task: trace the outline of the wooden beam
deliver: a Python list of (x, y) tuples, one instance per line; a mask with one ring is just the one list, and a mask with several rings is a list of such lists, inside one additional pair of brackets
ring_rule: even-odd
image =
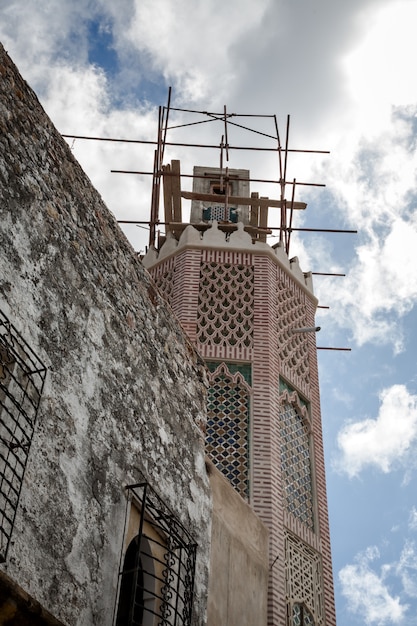
[[(268, 205), (261, 205), (260, 207), (259, 226), (262, 230), (266, 229), (267, 228), (268, 216)], [(263, 242), (266, 242), (266, 233), (261, 233), (259, 236), (259, 240)], [(259, 200), (268, 200), (268, 198), (262, 198)]]
[[(282, 207), (282, 200), (263, 199), (234, 196), (228, 196), (228, 205), (247, 205), (254, 206), (277, 207)], [(225, 204), (225, 196), (217, 194), (208, 194), (195, 192), (181, 191), (181, 198), (192, 200), (197, 200), (219, 204)], [(298, 202), (294, 202), (293, 209), (303, 210), (307, 208), (307, 203)]]
[(163, 184), (164, 206), (165, 222), (170, 222), (174, 220), (173, 208), (172, 199), (172, 184), (171, 168), (169, 164), (162, 166), (163, 176)]
[[(259, 205), (253, 205), (251, 206), (250, 219), (250, 225), (253, 227), (257, 227), (259, 223)], [(251, 194), (251, 198), (253, 199), (257, 199), (260, 197), (259, 196), (258, 192), (252, 192)]]
[(181, 194), (180, 171), (180, 160), (171, 160), (171, 170), (173, 174), (172, 179), (172, 194), (173, 204), (174, 222), (181, 222), (182, 218), (181, 199), (182, 194)]

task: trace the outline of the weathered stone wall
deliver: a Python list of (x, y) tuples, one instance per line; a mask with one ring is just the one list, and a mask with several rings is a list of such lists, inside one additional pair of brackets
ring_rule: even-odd
[(67, 626), (111, 626), (125, 518), (125, 485), (145, 478), (174, 512), (198, 543), (194, 624), (204, 624), (208, 572), (211, 502), (200, 427), (205, 418), (205, 369), (101, 199), (40, 106), (38, 101), (0, 46), (0, 307), (49, 369), (20, 499), (8, 560), (0, 568)]

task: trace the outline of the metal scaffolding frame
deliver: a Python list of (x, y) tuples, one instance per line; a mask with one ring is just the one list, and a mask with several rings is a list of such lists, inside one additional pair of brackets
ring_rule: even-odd
[[(287, 180), (288, 158), (290, 153), (330, 154), (325, 150), (289, 149), (290, 117), (287, 115), (284, 145), (282, 144), (276, 115), (229, 113), (225, 104), (223, 112), (213, 112), (175, 107), (171, 106), (172, 91), (170, 86), (166, 106), (158, 106), (158, 125), (156, 141), (84, 136), (64, 134), (65, 138), (100, 141), (155, 145), (152, 171), (140, 171), (112, 169), (111, 173), (119, 173), (152, 176), (152, 187), (150, 217), (148, 221), (122, 220), (118, 223), (145, 224), (149, 225), (149, 246), (155, 246), (157, 226), (168, 224), (159, 218), (159, 211), (161, 192), (161, 179), (171, 176), (178, 176), (182, 178), (197, 178), (192, 174), (164, 171), (164, 160), (166, 147), (206, 148), (219, 151), (220, 173), (219, 181), (221, 189), (226, 188), (226, 209), (228, 204), (227, 192), (228, 166), (231, 151), (276, 152), (279, 177), (275, 180), (256, 178), (241, 179), (250, 182), (278, 184), (279, 190), (280, 224), (275, 226), (268, 226), (269, 231), (279, 230), (279, 240), (284, 246), (288, 255), (289, 253), (292, 232), (298, 231), (305, 232), (354, 233), (356, 230), (305, 228), (293, 228), (294, 209), (301, 208), (294, 200), (297, 186), (325, 187), (325, 184)], [(215, 122), (223, 123), (223, 131), (219, 144), (167, 141), (168, 132), (177, 129)], [(229, 126), (233, 126), (270, 139), (276, 143), (275, 147), (233, 145), (229, 144)], [(274, 134), (268, 134), (234, 120), (243, 118), (268, 119), (273, 122)], [(169, 118), (172, 111), (201, 117), (196, 121), (191, 121), (176, 125), (169, 126)], [(286, 196), (288, 187), (290, 191), (290, 200)]]
[[(150, 220), (117, 220), (121, 224), (134, 224), (149, 227), (149, 247), (157, 245), (157, 226), (163, 226), (175, 234), (180, 233), (187, 225), (181, 221), (181, 198), (209, 200), (209, 194), (199, 194), (181, 191), (181, 178), (205, 178), (199, 175), (180, 172), (179, 161), (172, 161), (172, 166), (163, 164), (167, 147), (177, 147), (211, 149), (219, 151), (219, 181), (220, 189), (225, 190), (224, 197), (218, 195), (217, 200), (225, 205), (225, 215), (227, 215), (230, 201), (240, 201), (239, 204), (256, 207), (259, 212), (256, 223), (244, 227), (255, 238), (266, 242), (266, 236), (274, 231), (279, 231), (279, 241), (289, 256), (292, 232), (311, 232), (356, 234), (358, 230), (293, 227), (294, 210), (306, 208), (306, 204), (295, 200), (297, 187), (303, 186), (314, 187), (325, 187), (325, 184), (298, 181), (294, 178), (287, 181), (288, 163), (289, 155), (294, 153), (317, 154), (329, 154), (328, 150), (294, 149), (289, 147), (290, 129), (290, 116), (287, 114), (284, 142), (281, 139), (276, 115), (229, 113), (225, 105), (222, 112), (213, 112), (175, 107), (171, 106), (172, 90), (169, 86), (166, 106), (158, 106), (158, 120), (157, 137), (155, 141), (78, 135), (72, 134), (63, 134), (64, 138), (133, 144), (142, 144), (154, 146), (153, 165), (152, 171), (143, 171), (112, 169), (111, 173), (117, 173), (152, 176), (152, 184)], [(259, 198), (257, 193), (250, 198), (232, 197), (228, 195), (229, 169), (228, 164), (231, 151), (244, 151), (271, 152), (277, 154), (277, 179), (249, 178), (238, 179), (244, 181), (271, 184), (276, 184), (279, 189), (279, 199)], [(168, 132), (177, 129), (205, 124), (220, 121), (223, 127), (219, 144), (168, 141)], [(240, 145), (229, 145), (229, 129), (231, 125), (274, 141), (275, 147)], [(167, 187), (171, 187), (170, 177), (175, 188), (174, 208), (170, 219), (160, 220), (161, 179), (166, 183)], [(255, 119), (267, 119), (272, 121), (274, 133), (269, 134), (238, 122), (244, 118)], [(184, 123), (170, 126), (169, 122), (171, 111), (194, 116), (192, 120)], [(270, 226), (267, 222), (268, 207), (279, 207), (280, 214), (279, 225)], [(222, 223), (220, 227), (227, 233), (237, 228), (235, 224)], [(319, 276), (345, 276), (339, 273), (311, 272)], [(325, 348), (320, 347), (316, 349), (349, 350), (345, 348)], [(204, 231), (205, 225), (193, 224), (197, 228)], [(328, 309), (327, 305), (318, 308)]]

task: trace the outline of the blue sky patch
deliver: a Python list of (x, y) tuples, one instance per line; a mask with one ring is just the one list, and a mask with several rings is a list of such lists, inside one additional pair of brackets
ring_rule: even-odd
[(103, 69), (109, 77), (114, 76), (119, 70), (118, 56), (114, 47), (112, 31), (108, 25), (99, 21), (89, 21), (88, 26), (88, 59), (89, 63), (97, 65)]

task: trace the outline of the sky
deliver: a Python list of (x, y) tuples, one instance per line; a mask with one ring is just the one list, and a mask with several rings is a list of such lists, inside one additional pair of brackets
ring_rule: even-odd
[[(287, 179), (326, 184), (325, 188), (298, 186), (296, 199), (308, 203), (307, 211), (297, 216), (295, 227), (357, 229), (359, 234), (304, 233), (293, 236), (291, 256), (298, 255), (303, 271), (345, 273), (345, 277), (315, 276), (315, 292), (325, 309), (318, 309), (318, 346), (351, 348), (351, 352), (322, 350), (318, 352), (338, 626), (417, 626), (417, 273), (417, 159), (416, 0), (175, 0), (0, 0), (0, 39), (62, 134), (155, 140), (157, 131), (157, 106), (166, 104), (168, 86), (172, 86), (172, 105), (181, 108), (242, 113), (277, 115), (282, 138), (285, 134), (286, 117), (291, 116), (289, 148), (327, 150), (331, 154), (290, 154)], [(148, 220), (151, 177), (111, 173), (111, 169), (152, 171), (154, 149), (144, 145), (84, 141), (69, 139), (70, 147), (117, 219)], [(277, 178), (277, 164), (268, 153), (238, 153), (231, 153), (229, 167), (249, 167), (254, 178)], [(172, 139), (220, 143), (222, 127), (215, 124), (172, 131)], [(218, 152), (197, 153), (171, 148), (168, 157), (181, 159), (182, 170), (191, 172), (192, 164), (217, 166)], [(145, 227), (123, 226), (136, 251), (144, 250), (149, 240)], [(251, 135), (232, 127), (229, 143), (254, 141)], [(277, 190), (253, 185), (251, 189), (274, 198)], [(177, 124), (186, 120), (183, 113), (172, 113)]]

